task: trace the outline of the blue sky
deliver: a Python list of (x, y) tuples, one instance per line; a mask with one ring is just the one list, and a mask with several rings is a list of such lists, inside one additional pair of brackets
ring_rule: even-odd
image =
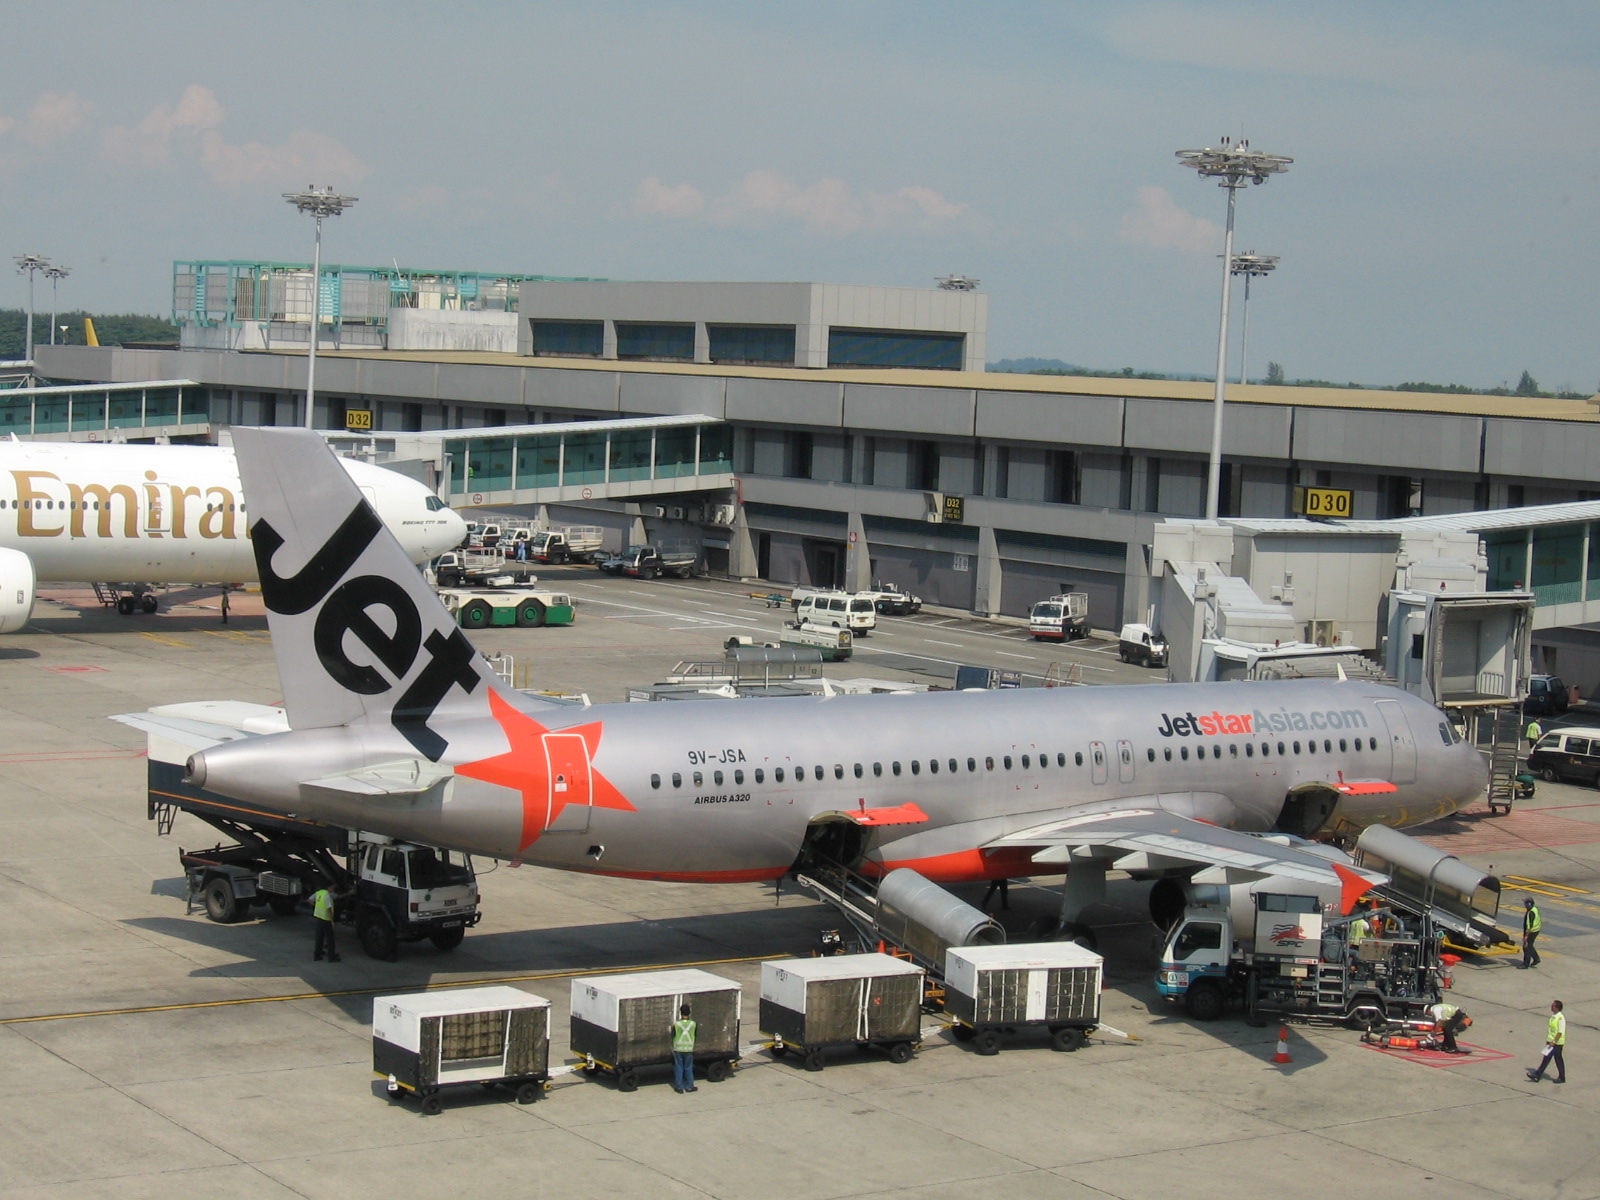
[[(950, 272), (977, 276), (991, 299), (990, 358), (1039, 355), (1095, 366), (1206, 373), (1214, 369), (1224, 192), (1179, 166), (1173, 152), (1236, 136), (1296, 160), (1288, 174), (1240, 193), (1236, 249), (1281, 255), (1279, 272), (1251, 289), (1251, 375), (1276, 359), (1290, 375), (1385, 384), (1417, 379), (1492, 387), (1530, 370), (1545, 387), (1600, 388), (1596, 300), (1600, 285), (1600, 5), (1573, 2), (1123, 3), (940, 2), (428, 3), (95, 3), (64, 0), (8, 15), (8, 64), (0, 84), (0, 252), (45, 254), (74, 272), (61, 286), (62, 307), (165, 313), (174, 258), (309, 259), (311, 228), (278, 194), (315, 182), (361, 197), (324, 235), (329, 260), (640, 279), (794, 280), (923, 286)], [(25, 280), (4, 274), (0, 305), (25, 303)]]

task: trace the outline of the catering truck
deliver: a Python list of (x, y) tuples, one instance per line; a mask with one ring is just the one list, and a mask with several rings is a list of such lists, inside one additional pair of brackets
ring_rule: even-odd
[(1156, 977), (1157, 992), (1199, 1020), (1219, 1018), (1231, 1003), (1243, 1005), (1249, 1019), (1290, 1016), (1344, 1021), (1356, 1026), (1416, 1018), (1450, 984), (1443, 941), (1481, 947), (1506, 938), (1495, 926), (1500, 891), (1497, 879), (1388, 827), (1374, 826), (1361, 834), (1354, 859), (1338, 850), (1299, 842), (1341, 865), (1353, 862), (1391, 877), (1346, 911), (1337, 890), (1277, 876), (1231, 885), (1165, 880), (1152, 893), (1152, 915), (1168, 928)]
[(1051, 596), (1034, 604), (1029, 612), (1029, 632), (1033, 639), (1065, 641), (1087, 637), (1089, 632), (1088, 593), (1074, 592)]

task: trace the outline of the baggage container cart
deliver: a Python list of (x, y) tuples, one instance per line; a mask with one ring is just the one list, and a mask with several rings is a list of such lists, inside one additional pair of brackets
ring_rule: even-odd
[(978, 1054), (997, 1054), (1003, 1037), (1029, 1031), (1048, 1032), (1053, 1048), (1064, 1051), (1078, 1050), (1098, 1026), (1103, 958), (1074, 943), (1051, 943), (952, 947), (946, 952), (946, 1011), (954, 1020), (952, 1030), (957, 1039), (970, 1043)]
[(373, 1070), (388, 1081), (392, 1093), (416, 1097), (424, 1116), (442, 1112), (442, 1087), (475, 1083), (488, 1088), (510, 1087), (518, 1103), (529, 1104), (542, 1097), (548, 1078), (550, 1000), (505, 985), (373, 998)]
[(827, 1049), (846, 1047), (880, 1049), (895, 1064), (910, 1061), (920, 1041), (923, 970), (915, 964), (880, 952), (764, 962), (761, 975), (760, 1030), (774, 1038), (770, 1051), (777, 1057), (797, 1053), (808, 1071), (823, 1070)]
[(695, 1062), (697, 1074), (714, 1083), (726, 1080), (737, 1065), (742, 991), (737, 983), (696, 968), (573, 978), (571, 986), (570, 1049), (583, 1059), (583, 1071), (591, 1077), (606, 1072), (614, 1077), (620, 1091), (635, 1091), (641, 1069), (672, 1064), (671, 1026), (682, 1004), (689, 1004), (697, 1027)]

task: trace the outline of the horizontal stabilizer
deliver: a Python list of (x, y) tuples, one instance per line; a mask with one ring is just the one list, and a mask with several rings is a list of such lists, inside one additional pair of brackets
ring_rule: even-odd
[(420, 798), (453, 778), (453, 771), (423, 760), (403, 759), (301, 783), (302, 791), (310, 793), (335, 793), (349, 797), (401, 800)]
[(1387, 882), (1387, 876), (1371, 871), (1352, 871), (1310, 852), (1209, 823), (1154, 809), (1126, 809), (1117, 811), (1064, 818), (1007, 835), (989, 843), (986, 848), (1026, 846), (1039, 847), (1032, 860), (1042, 863), (1063, 863), (1084, 855), (1120, 859), (1129, 854), (1143, 854), (1162, 859), (1175, 859), (1224, 870), (1230, 879), (1279, 875), (1349, 891), (1353, 886), (1362, 890)]
[[(192, 751), (208, 749), (222, 743), (241, 739), (252, 735), (232, 727), (191, 718), (158, 715), (147, 713), (114, 714), (110, 719), (145, 732), (150, 736), (152, 749), (157, 738)], [(176, 761), (163, 756), (161, 761)]]

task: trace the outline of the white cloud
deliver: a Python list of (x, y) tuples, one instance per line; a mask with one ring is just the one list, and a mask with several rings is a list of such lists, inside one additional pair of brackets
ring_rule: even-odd
[(213, 92), (203, 86), (191, 84), (183, 93), (176, 105), (159, 104), (134, 127), (112, 126), (103, 131), (102, 141), (106, 157), (113, 161), (146, 167), (157, 167), (169, 162), (174, 136), (193, 135), (219, 126), (227, 115)]
[(643, 180), (636, 188), (633, 203), (633, 211), (638, 214), (680, 218), (698, 216), (705, 209), (705, 197), (699, 190), (686, 183), (668, 187), (658, 177), (652, 176)]
[(41, 94), (28, 114), (21, 128), (21, 136), (33, 146), (43, 147), (64, 139), (87, 125), (93, 107), (75, 93), (60, 94), (47, 91)]
[(645, 178), (635, 191), (633, 210), (640, 214), (682, 219), (704, 218), (708, 223), (724, 226), (795, 222), (814, 235), (846, 236), (868, 230), (926, 230), (944, 227), (967, 218), (967, 204), (950, 201), (933, 189), (922, 186), (907, 186), (888, 193), (867, 192), (859, 197), (845, 181), (833, 177), (802, 187), (778, 171), (762, 169), (748, 172), (729, 192), (708, 201), (701, 190), (687, 183), (668, 187), (657, 177)]
[(197, 159), (214, 184), (233, 189), (261, 185), (296, 187), (312, 182), (334, 180), (344, 186), (365, 177), (368, 169), (343, 142), (310, 130), (293, 130), (281, 144), (270, 145), (257, 141), (231, 143), (220, 132), (228, 114), (214, 93), (203, 85), (189, 84), (175, 105), (159, 104), (134, 126), (115, 126), (102, 132), (103, 152), (110, 161), (153, 169), (169, 165), (177, 154)]
[(1218, 252), (1221, 229), (1212, 221), (1193, 215), (1178, 207), (1167, 190), (1156, 185), (1137, 188), (1137, 208), (1122, 215), (1119, 231), (1121, 240), (1137, 246), (1158, 250), (1175, 249), (1186, 253), (1201, 254)]

